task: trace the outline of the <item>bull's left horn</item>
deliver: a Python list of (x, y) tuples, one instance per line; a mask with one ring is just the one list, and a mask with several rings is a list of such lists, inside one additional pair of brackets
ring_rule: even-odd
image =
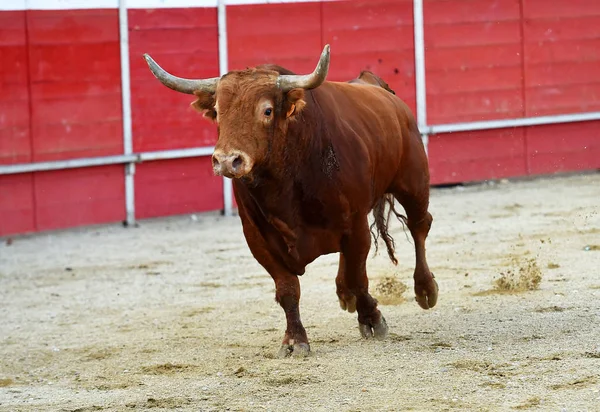
[(182, 93), (193, 94), (197, 91), (202, 91), (210, 93), (214, 93), (220, 77), (204, 79), (188, 79), (177, 77), (167, 72), (158, 65), (147, 53), (143, 55), (151, 71), (154, 75), (162, 84), (171, 89)]
[(322, 52), (318, 63), (313, 73), (306, 75), (280, 75), (277, 81), (277, 85), (282, 91), (286, 92), (295, 88), (313, 89), (321, 85), (325, 80), (327, 76), (330, 62), (330, 47), (327, 43)]

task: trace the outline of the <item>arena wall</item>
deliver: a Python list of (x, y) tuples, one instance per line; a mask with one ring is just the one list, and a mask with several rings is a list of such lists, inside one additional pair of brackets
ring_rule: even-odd
[[(600, 1), (591, 0), (427, 0), (423, 2), (424, 58), (426, 125), (422, 130), (428, 150), (433, 185), (600, 168), (600, 12)], [(119, 0), (4, 0), (0, 6), (0, 236), (126, 220), (126, 175), (130, 173), (123, 162), (90, 167), (16, 172), (15, 166), (76, 159), (117, 156), (125, 154), (124, 120)], [(219, 57), (225, 53), (228, 70), (269, 62), (275, 62), (298, 72), (312, 71), (324, 44), (331, 44), (330, 80), (348, 80), (366, 68), (378, 73), (417, 112), (414, 10), (413, 0), (266, 1), (231, 0), (226, 2), (226, 42), (220, 41), (217, 0), (128, 0), (127, 5), (131, 141), (131, 153), (159, 153), (181, 149), (210, 148), (216, 141), (216, 128), (190, 109), (192, 97), (173, 92), (156, 82), (141, 56), (147, 51), (168, 71), (186, 77), (217, 77), (224, 66)], [(177, 158), (156, 156), (159, 160), (135, 163), (133, 194), (136, 219), (223, 209), (226, 186), (220, 178), (212, 176), (209, 156), (188, 156)], [(436, 134), (434, 126), (571, 114), (589, 114), (590, 121), (491, 128)]]

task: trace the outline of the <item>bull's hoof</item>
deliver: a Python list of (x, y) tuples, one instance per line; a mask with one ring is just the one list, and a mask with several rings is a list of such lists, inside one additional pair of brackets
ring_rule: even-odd
[(346, 310), (350, 313), (354, 313), (356, 310), (356, 296), (352, 295), (349, 297), (344, 296), (343, 298), (339, 298), (339, 303), (342, 310)]
[(415, 298), (417, 302), (421, 308), (426, 310), (432, 308), (436, 305), (438, 297), (439, 287), (432, 274), (432, 280), (424, 284), (415, 284)]
[(296, 343), (292, 344), (283, 344), (280, 349), (278, 353), (277, 357), (281, 359), (288, 357), (303, 358), (309, 356), (310, 352), (310, 347), (308, 343)]
[(363, 338), (367, 339), (374, 338), (378, 340), (383, 340), (387, 337), (388, 333), (388, 327), (384, 317), (382, 315), (380, 322), (374, 325), (368, 324), (370, 325), (359, 323), (359, 330)]

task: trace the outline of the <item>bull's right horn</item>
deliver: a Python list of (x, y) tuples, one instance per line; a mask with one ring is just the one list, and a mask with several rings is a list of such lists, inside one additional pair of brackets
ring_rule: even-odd
[(158, 65), (147, 53), (143, 55), (151, 71), (154, 75), (162, 84), (171, 89), (182, 93), (193, 94), (197, 91), (202, 91), (210, 93), (214, 93), (219, 79), (219, 77), (204, 79), (186, 79), (177, 77), (167, 72)]
[(322, 52), (318, 63), (313, 73), (306, 75), (280, 75), (277, 80), (277, 85), (284, 93), (295, 88), (313, 89), (321, 85), (325, 80), (327, 76), (330, 62), (330, 47), (327, 43)]

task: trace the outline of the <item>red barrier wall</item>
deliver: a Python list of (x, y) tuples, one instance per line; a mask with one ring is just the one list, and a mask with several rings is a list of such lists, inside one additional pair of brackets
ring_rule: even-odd
[[(482, 0), (474, 1), (452, 0), (428, 0), (424, 7), (425, 29), (428, 124), (437, 124), (600, 111), (600, 78), (597, 71), (600, 66), (600, 2), (592, 0)], [(448, 183), (600, 168), (600, 121), (582, 123), (464, 132), (431, 136), (429, 147), (432, 183)]]
[[(437, 124), (595, 111), (600, 110), (600, 3), (595, 0), (426, 0), (424, 4), (428, 124)], [(118, 9), (0, 11), (0, 165), (116, 154), (123, 153), (123, 146)], [(329, 79), (348, 80), (365, 68), (378, 73), (416, 111), (412, 0), (343, 0), (227, 6), (229, 69), (237, 69), (271, 61), (301, 73), (312, 70), (325, 42), (331, 44), (332, 60)], [(141, 55), (148, 51), (165, 69), (184, 77), (210, 77), (219, 75), (217, 7), (158, 8), (128, 10), (129, 26), (133, 143), (136, 152), (215, 145), (216, 127), (190, 108), (193, 96), (180, 95), (165, 88), (152, 77)], [(432, 184), (437, 184), (600, 168), (600, 122), (591, 122), (443, 134), (428, 137)], [(123, 166), (112, 166), (0, 176), (0, 235), (119, 221), (125, 219)], [(142, 163), (136, 166), (135, 184), (136, 216), (142, 218), (219, 209), (223, 206), (222, 180), (213, 176), (208, 157)]]
[[(167, 70), (184, 77), (215, 77), (219, 75), (217, 13), (216, 8), (168, 9), (151, 9), (129, 10), (128, 15), (130, 39), (130, 66), (132, 105), (133, 151), (138, 152), (211, 146), (216, 143), (216, 127), (191, 108), (190, 104), (195, 100), (194, 96), (176, 93), (162, 86), (150, 72), (142, 54), (148, 53)], [(137, 218), (144, 218), (220, 209), (223, 204), (222, 180), (212, 175), (211, 161), (207, 158), (194, 158), (153, 162), (137, 165), (135, 186), (136, 212)]]

